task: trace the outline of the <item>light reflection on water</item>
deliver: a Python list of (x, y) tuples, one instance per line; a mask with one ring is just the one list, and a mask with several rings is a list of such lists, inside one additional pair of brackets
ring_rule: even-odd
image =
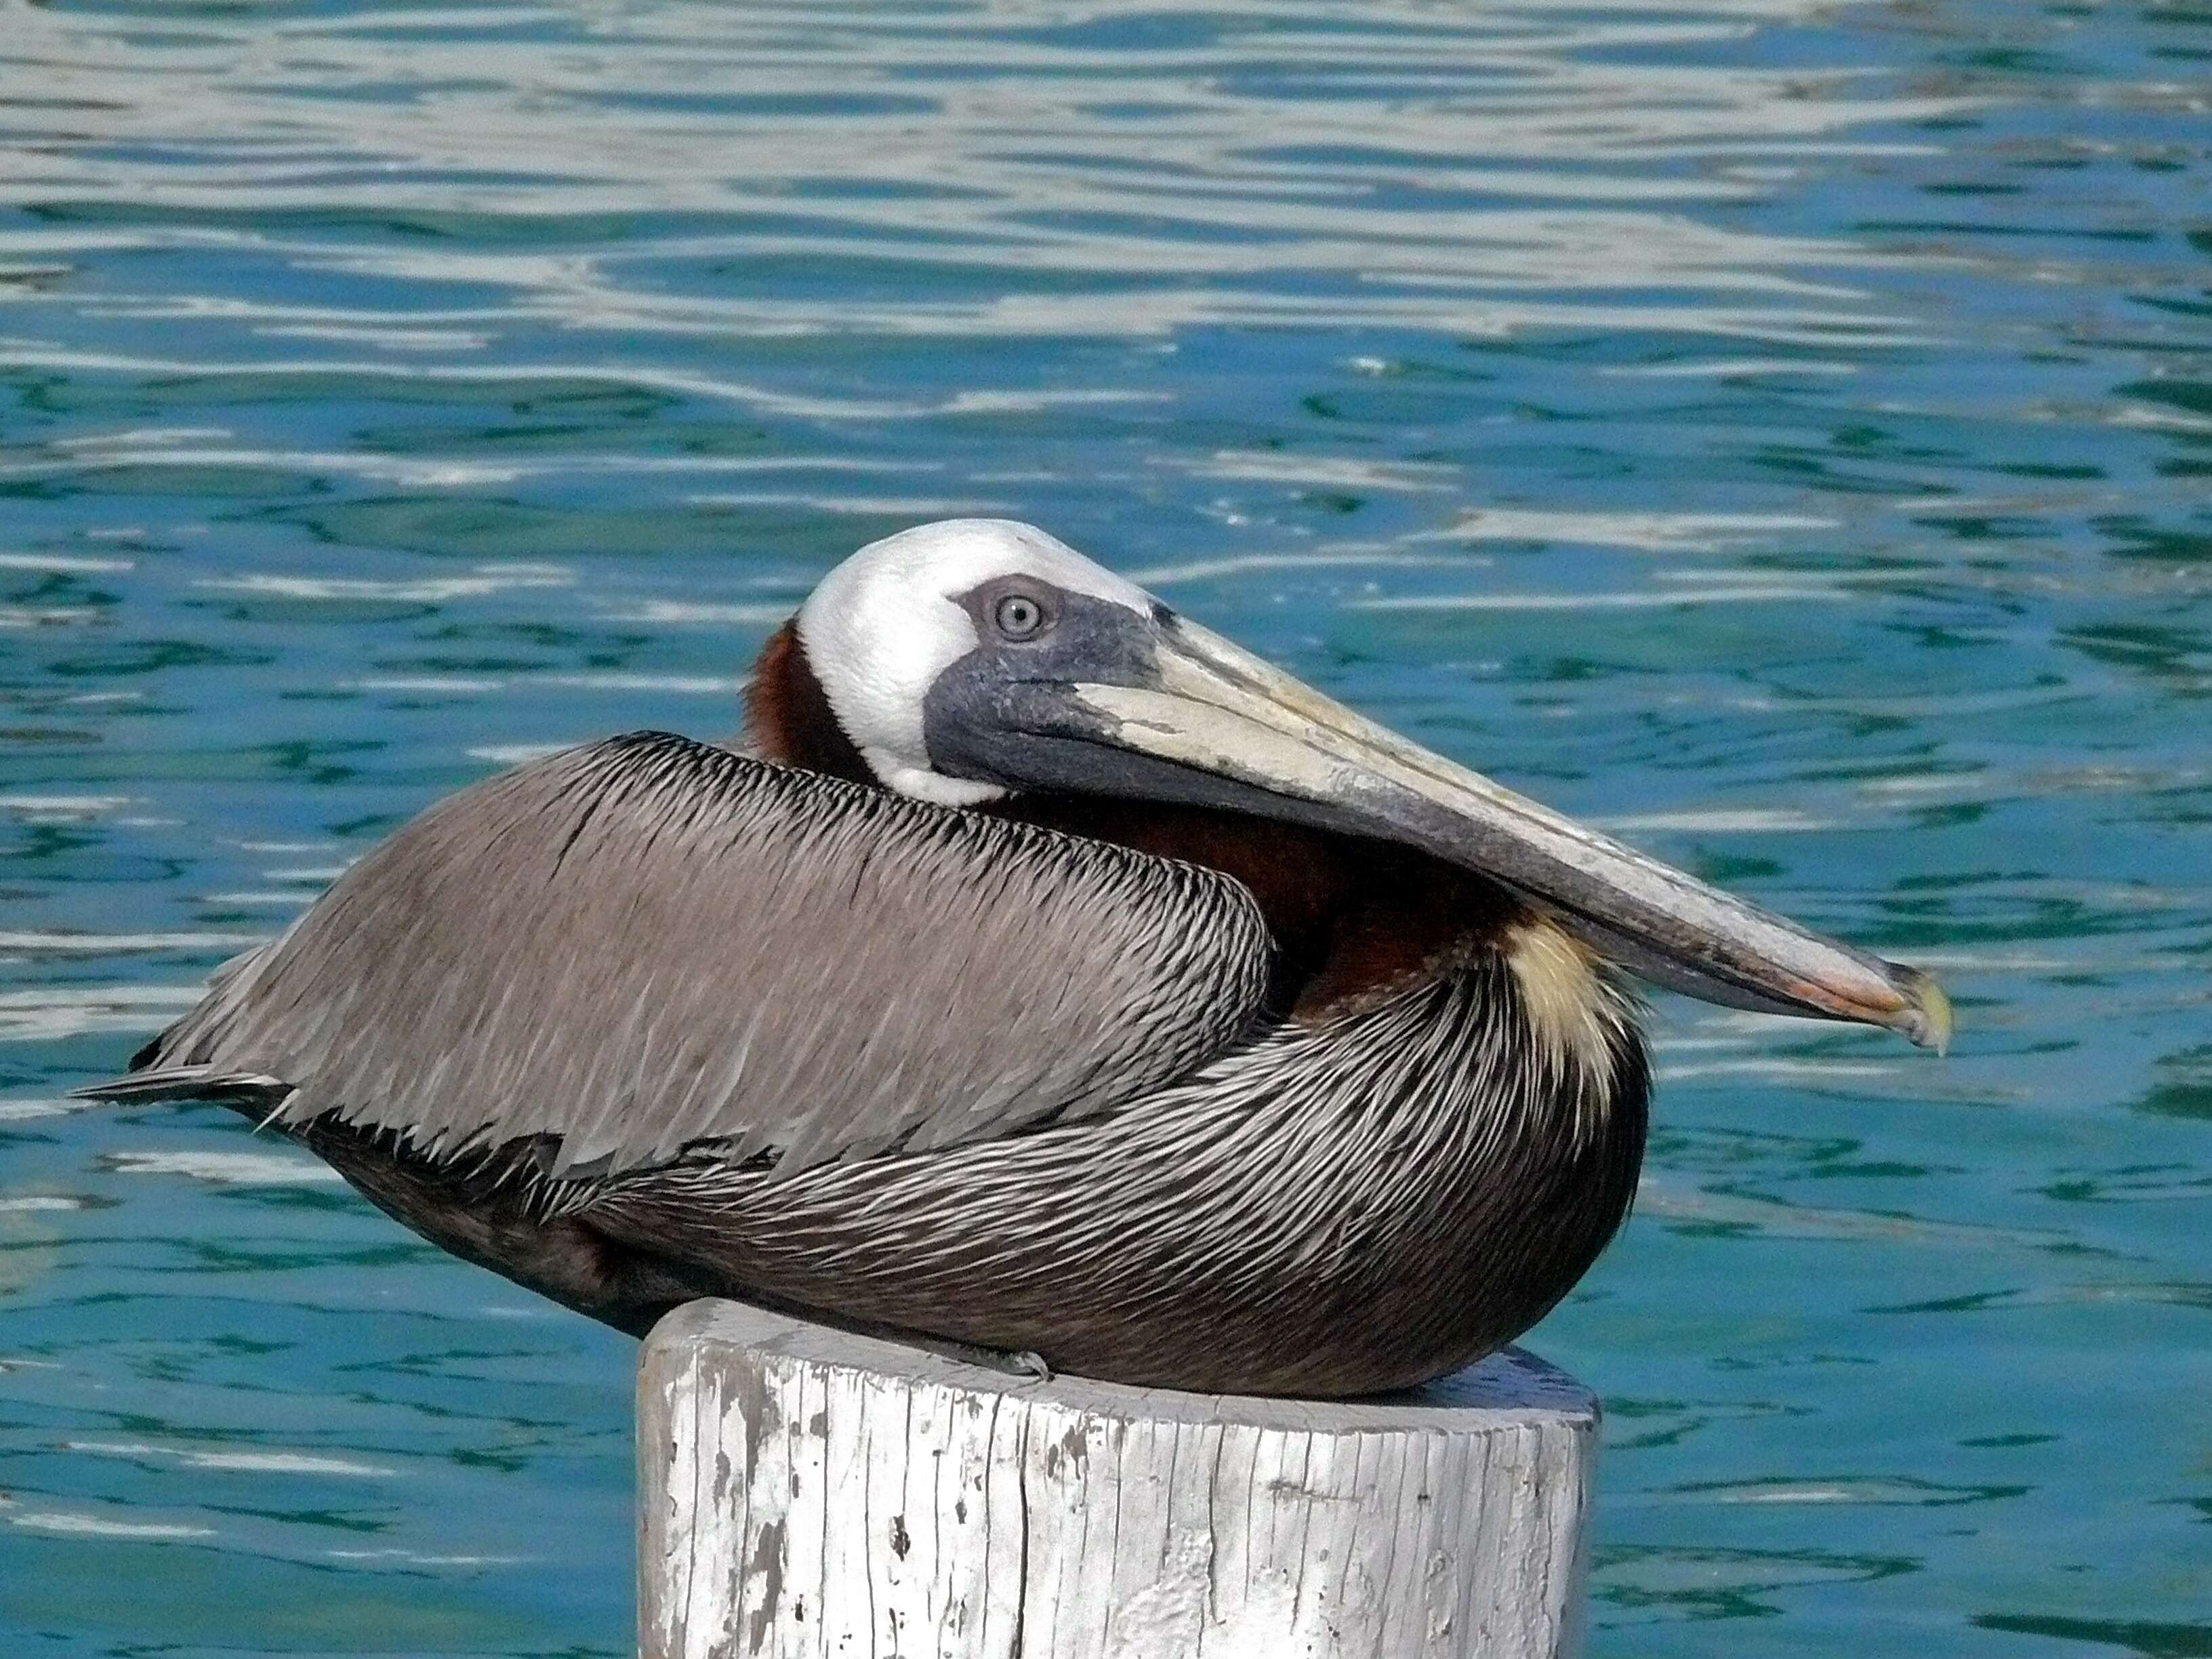
[(0, 1632), (52, 1653), (623, 1653), (629, 1641), (629, 1346), (412, 1243), (296, 1155), (213, 1110), (83, 1112), (60, 1097), (185, 1005), (215, 961), (279, 927), (382, 830), (445, 789), (566, 740), (640, 724), (726, 732), (750, 651), (842, 552), (914, 518), (979, 510), (1033, 516), (1343, 696), (1718, 879), (1947, 974), (1965, 1029), (1942, 1064), (1867, 1036), (1666, 1004), (1650, 1183), (1624, 1241), (1534, 1340), (1607, 1396), (1594, 1654), (2208, 1652), (2212, 1453), (2203, 1423), (2212, 1105), (2212, 774), (2203, 732), (2212, 676), (2212, 243), (2203, 105), (2212, 20), (2184, 6), (1563, 4), (1275, 3), (1135, 13), (1079, 4), (867, 8), (0, 2)]

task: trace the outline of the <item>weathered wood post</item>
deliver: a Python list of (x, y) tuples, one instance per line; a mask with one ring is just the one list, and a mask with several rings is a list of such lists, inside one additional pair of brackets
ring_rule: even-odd
[(1322, 1404), (1139, 1389), (1068, 1377), (1035, 1384), (896, 1344), (854, 1336), (728, 1302), (699, 1302), (671, 1314), (647, 1340), (640, 1377), (641, 1650), (643, 1659), (1287, 1659), (1304, 1656), (1553, 1659), (1577, 1647), (1597, 1409), (1587, 1389), (1534, 1357), (1511, 1350), (1419, 1393), (1371, 1401)]

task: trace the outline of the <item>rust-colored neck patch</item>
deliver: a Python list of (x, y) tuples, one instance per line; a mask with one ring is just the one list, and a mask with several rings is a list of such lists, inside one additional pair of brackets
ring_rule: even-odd
[(878, 787), (881, 784), (839, 723), (798, 635), (795, 620), (785, 623), (763, 646), (745, 691), (747, 733), (763, 758)]
[(1243, 884), (1255, 897), (1279, 952), (1272, 1001), (1282, 1013), (1316, 1024), (1465, 963), (1479, 949), (1495, 945), (1526, 914), (1523, 906), (1494, 884), (1413, 849), (1221, 810), (1109, 798), (1054, 794), (1014, 797), (979, 810), (1214, 869)]

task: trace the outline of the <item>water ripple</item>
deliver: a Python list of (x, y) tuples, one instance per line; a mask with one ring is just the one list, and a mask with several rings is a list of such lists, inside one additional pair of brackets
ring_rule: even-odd
[(2202, 17), (2185, 5), (1824, 4), (1818, 0), (1243, 0), (1209, 8), (401, 0), (0, 0), (0, 1297), (1, 1646), (56, 1653), (433, 1652), (629, 1651), (629, 1345), (430, 1249), (226, 1110), (70, 1103), (391, 827), (443, 792), (566, 743), (641, 725), (730, 732), (751, 656), (834, 558), (918, 515), (991, 510), (1035, 518), (1360, 708), (1755, 898), (1946, 974), (1962, 1032), (1941, 1064), (1865, 1034), (1656, 1000), (1656, 1122), (1639, 1214), (1534, 1341), (1607, 1395), (1592, 1659), (1875, 1653), (1980, 1659), (2008, 1638), (2180, 1653), (2206, 1599), (2201, 1418), (2212, 1109), (2212, 776), (2202, 731), (2212, 680), (2212, 368)]

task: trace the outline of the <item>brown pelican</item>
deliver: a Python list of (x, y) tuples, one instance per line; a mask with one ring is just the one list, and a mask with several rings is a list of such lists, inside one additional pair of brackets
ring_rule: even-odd
[(1544, 1316), (1592, 1264), (1631, 1206), (1645, 1138), (1649, 1065), (1624, 971), (1730, 1006), (1880, 1024), (1941, 1048), (1951, 1018), (1935, 982), (1761, 911), (1588, 830), (1339, 706), (1029, 526), (965, 520), (914, 528), (865, 548), (830, 573), (758, 659), (742, 749), (644, 732), (573, 749), (483, 781), (435, 805), (363, 857), (281, 938), (219, 969), (204, 1000), (91, 1097), (222, 1101), (305, 1143), (380, 1206), (447, 1249), (632, 1333), (691, 1297), (725, 1294), (835, 1321), (1018, 1354), (1090, 1376), (1193, 1389), (1340, 1395), (1420, 1383), (1497, 1348)]

